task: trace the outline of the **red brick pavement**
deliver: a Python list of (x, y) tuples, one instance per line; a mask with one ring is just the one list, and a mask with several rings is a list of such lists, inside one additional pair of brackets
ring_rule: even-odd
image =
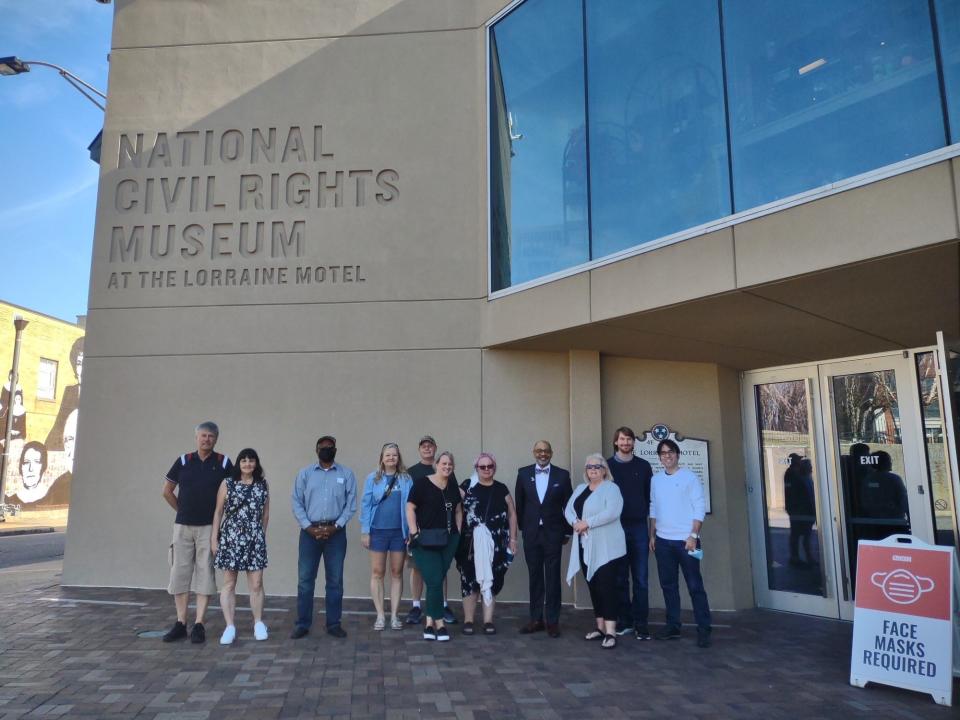
[(217, 610), (208, 615), (206, 645), (164, 644), (159, 639), (138, 637), (139, 631), (166, 630), (173, 619), (170, 598), (162, 591), (59, 587), (59, 563), (0, 570), (0, 718), (72, 717), (210, 720), (217, 718), (331, 718), (490, 720), (498, 718), (602, 720), (653, 718), (721, 720), (727, 718), (867, 718), (871, 719), (957, 718), (957, 709), (937, 707), (929, 697), (884, 687), (861, 689), (848, 686), (850, 624), (759, 610), (717, 614), (713, 648), (698, 650), (691, 627), (680, 641), (640, 642), (625, 636), (613, 652), (581, 639), (593, 621), (587, 612), (563, 608), (563, 637), (517, 635), (524, 608), (514, 605), (498, 608), (499, 635), (464, 637), (456, 625), (452, 641), (444, 645), (422, 641), (416, 628), (375, 633), (370, 601), (348, 601), (344, 625), (350, 637), (338, 641), (323, 633), (322, 617), (309, 637), (296, 642), (287, 638), (295, 614), (293, 598), (269, 598), (265, 619), (272, 631), (268, 642), (253, 641), (250, 613), (238, 612), (239, 639), (229, 648), (217, 644), (224, 623)]

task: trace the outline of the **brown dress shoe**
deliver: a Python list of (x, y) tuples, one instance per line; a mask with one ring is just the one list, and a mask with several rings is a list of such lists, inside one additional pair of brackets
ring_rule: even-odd
[(552, 638), (557, 638), (561, 635), (559, 624), (547, 624), (546, 627), (548, 635)]
[(544, 623), (541, 621), (532, 621), (521, 627), (520, 632), (522, 634), (530, 634), (542, 631), (545, 629)]

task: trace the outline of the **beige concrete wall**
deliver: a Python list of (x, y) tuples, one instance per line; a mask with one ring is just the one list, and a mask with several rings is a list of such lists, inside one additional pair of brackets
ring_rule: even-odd
[[(684, 240), (491, 301), (483, 339), (490, 344), (510, 343), (569, 328), (583, 328), (586, 347), (597, 325), (624, 317), (738, 291), (765, 292), (766, 284), (929, 247), (960, 237), (953, 161), (945, 161)], [(866, 337), (854, 348), (835, 351), (832, 356), (872, 352), (889, 347), (874, 347)], [(814, 343), (823, 332), (823, 327), (816, 333), (796, 335), (805, 342)], [(942, 304), (953, 303), (952, 296), (943, 295)], [(750, 327), (752, 314), (740, 324)], [(718, 309), (717, 318), (730, 317)], [(761, 363), (779, 364), (772, 358)]]
[[(601, 358), (604, 454), (611, 454), (613, 432), (621, 425), (628, 425), (638, 434), (661, 422), (683, 435), (709, 441), (712, 513), (705, 520), (702, 532), (705, 554), (703, 574), (712, 609), (738, 609), (753, 606), (752, 585), (749, 564), (741, 561), (749, 552), (740, 432), (739, 382), (736, 373), (712, 364), (700, 363), (670, 363), (605, 356)], [(664, 607), (654, 560), (651, 556), (650, 579), (651, 607)], [(689, 597), (681, 591), (684, 607), (689, 607)]]
[[(483, 429), (482, 448), (495, 454), (498, 462), (497, 479), (505, 483), (513, 495), (515, 487), (518, 468), (534, 462), (532, 447), (540, 438), (549, 441), (554, 449), (554, 462), (559, 466), (570, 468), (570, 426), (568, 410), (569, 386), (568, 359), (566, 353), (526, 353), (487, 350), (483, 352), (483, 375), (482, 397)], [(502, 599), (528, 600), (528, 578), (521, 539), (518, 556), (506, 577)], [(564, 602), (573, 602), (572, 590), (563, 584)], [(461, 463), (466, 469), (475, 457), (464, 457)]]
[(163, 0), (159, 3), (140, 0), (116, 0), (117, 10), (114, 27), (114, 47), (146, 47), (181, 44), (228, 43), (351, 35), (386, 34), (446, 30), (478, 27), (508, 4), (506, 0), (323, 0), (322, 11), (315, 0), (285, 0), (280, 6), (273, 0), (243, 0), (243, 12), (237, 12), (237, 0)]
[[(311, 462), (317, 435), (336, 434), (342, 459), (362, 480), (375, 466), (382, 442), (397, 440), (412, 463), (420, 434), (431, 433), (463, 459), (477, 453), (482, 441), (480, 323), (486, 284), (484, 169), (485, 37), (479, 25), (498, 3), (376, 2), (288, 3), (137, 0), (117, 3), (94, 246), (84, 395), (90, 416), (79, 430), (77, 503), (67, 536), (65, 583), (164, 587), (172, 514), (159, 497), (163, 476), (177, 455), (192, 448), (194, 424), (209, 417), (222, 425), (221, 450), (232, 455), (247, 444), (259, 449), (275, 498), (269, 535), (268, 592), (294, 594), (297, 531), (288, 500), (296, 470)], [(369, 567), (355, 520), (349, 529), (346, 594), (368, 596)], [(568, 404), (565, 377), (557, 388), (559, 407)], [(281, 223), (286, 236), (274, 239), (274, 223)]]
[[(78, 486), (68, 534), (64, 581), (68, 584), (166, 587), (166, 552), (174, 516), (160, 496), (163, 476), (179, 454), (193, 449), (193, 425), (210, 417), (222, 426), (218, 449), (232, 457), (246, 445), (256, 448), (265, 466), (273, 500), (268, 538), (270, 566), (266, 574), (268, 593), (296, 594), (297, 526), (290, 509), (292, 483), (298, 469), (316, 461), (313, 449), (318, 435), (329, 433), (338, 437), (338, 460), (354, 470), (361, 488), (366, 474), (374, 470), (382, 442), (397, 441), (408, 461), (415, 462), (417, 441), (425, 431), (434, 434), (443, 447), (464, 458), (475, 452), (480, 434), (480, 351), (474, 350), (282, 353), (93, 358), (86, 369), (92, 393), (84, 393), (84, 412), (94, 420), (82, 425), (78, 450)], [(348, 551), (345, 593), (352, 596), (369, 596), (368, 554), (360, 547), (358, 520), (348, 526)]]
[[(295, 590), (296, 530), (288, 505), (295, 470), (311, 462), (314, 439), (327, 431), (338, 436), (341, 460), (362, 477), (373, 468), (382, 442), (396, 439), (412, 463), (418, 436), (427, 431), (457, 454), (463, 476), (480, 448), (498, 454), (500, 479), (512, 487), (517, 466), (529, 463), (534, 440), (547, 438), (576, 479), (585, 449), (598, 449), (621, 422), (644, 428), (659, 420), (712, 442), (714, 509), (704, 536), (718, 551), (707, 564), (707, 583), (717, 608), (750, 605), (749, 584), (729, 559), (745, 547), (744, 503), (739, 490), (739, 414), (733, 373), (711, 365), (635, 361), (578, 351), (575, 341), (553, 353), (482, 350), (487, 346), (737, 288), (737, 267), (749, 270), (753, 247), (729, 230), (493, 302), (487, 302), (485, 21), (506, 1), (389, 0), (276, 3), (268, 0), (118, 0), (103, 147), (85, 363), (84, 411), (77, 452), (76, 485), (63, 579), (73, 584), (164, 586), (172, 514), (159, 497), (162, 477), (175, 457), (192, 448), (194, 423), (211, 417), (223, 426), (220, 449), (232, 455), (248, 444), (261, 452), (275, 498), (269, 537), (268, 593), (289, 594)], [(912, 243), (934, 242), (951, 228), (935, 169), (915, 181), (930, 191), (930, 218)], [(367, 563), (355, 521), (349, 529), (346, 593), (367, 596)], [(526, 598), (526, 573), (521, 559), (508, 576), (504, 599)], [(288, 245), (273, 241), (274, 222), (301, 239)], [(250, 149), (273, 128), (277, 135), (272, 151)], [(829, 230), (856, 235), (859, 227), (839, 221)], [(865, 230), (856, 246), (866, 258), (873, 251)], [(792, 274), (806, 269), (801, 258), (781, 271)], [(259, 226), (267, 232), (262, 246), (251, 242)], [(910, 202), (926, 203), (924, 191), (913, 191)], [(895, 203), (897, 193), (883, 192), (883, 203)], [(279, 201), (270, 206), (274, 174)], [(802, 242), (785, 231), (782, 243)]]

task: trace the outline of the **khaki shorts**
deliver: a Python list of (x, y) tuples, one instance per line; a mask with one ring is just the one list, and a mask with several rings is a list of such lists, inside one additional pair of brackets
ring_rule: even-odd
[(168, 592), (175, 595), (191, 591), (201, 595), (215, 595), (217, 591), (210, 541), (212, 525), (196, 526), (175, 524), (171, 547), (172, 557)]

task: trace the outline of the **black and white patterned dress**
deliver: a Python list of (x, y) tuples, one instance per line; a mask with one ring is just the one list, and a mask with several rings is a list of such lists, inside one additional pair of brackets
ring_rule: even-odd
[(269, 494), (266, 482), (254, 482), (249, 485), (230, 479), (225, 479), (227, 492), (220, 529), (219, 544), (213, 564), (217, 569), (239, 571), (263, 570), (267, 565), (267, 554), (265, 532), (262, 523), (263, 513)]
[(490, 487), (478, 483), (470, 487), (468, 478), (460, 487), (466, 492), (463, 500), (464, 512), (464, 519), (460, 542), (456, 556), (457, 566), (460, 572), (462, 596), (465, 597), (480, 590), (480, 586), (476, 579), (476, 575), (473, 552), (473, 530), (481, 523), (485, 524), (490, 532), (494, 543), (494, 552), (492, 562), (493, 581), (492, 592), (495, 597), (503, 587), (505, 575), (512, 559), (508, 555), (510, 532), (507, 499), (509, 491), (506, 485), (496, 480)]

